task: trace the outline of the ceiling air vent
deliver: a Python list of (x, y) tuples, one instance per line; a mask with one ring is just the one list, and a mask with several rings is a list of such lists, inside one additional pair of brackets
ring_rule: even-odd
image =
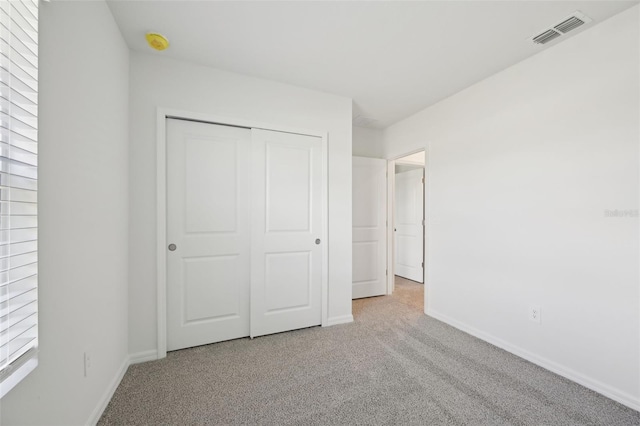
[(573, 16), (568, 19), (557, 25), (553, 28), (563, 33), (566, 33), (586, 23), (582, 20), (575, 16)]
[(560, 22), (550, 28), (544, 30), (530, 39), (536, 44), (545, 44), (579, 27), (587, 23), (591, 22), (591, 18), (578, 11), (576, 12), (560, 21)]
[(550, 29), (541, 34), (534, 37), (533, 39), (534, 43), (539, 44), (544, 44), (556, 38), (561, 36), (561, 34), (551, 29)]

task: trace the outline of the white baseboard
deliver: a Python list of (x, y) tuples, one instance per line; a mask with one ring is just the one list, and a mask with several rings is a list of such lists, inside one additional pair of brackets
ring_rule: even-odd
[(130, 364), (135, 364), (150, 361), (157, 360), (158, 358), (157, 354), (157, 350), (147, 350), (149, 351), (144, 351), (132, 354), (129, 355), (129, 360)]
[(98, 404), (90, 416), (87, 424), (92, 425), (96, 425), (114, 394), (129, 366), (129, 357), (125, 357), (121, 366), (105, 391), (103, 395), (100, 399)]
[(328, 318), (326, 326), (331, 326), (335, 325), (348, 323), (353, 322), (353, 317), (351, 314), (347, 315), (332, 317)]
[(550, 371), (566, 378), (603, 395), (635, 410), (640, 411), (640, 399), (636, 398), (629, 394), (621, 391), (560, 364), (535, 354), (492, 335), (484, 332), (431, 309), (428, 309), (426, 314), (471, 335), (494, 345)]
[(114, 394), (128, 368), (130, 365), (157, 359), (157, 350), (150, 350), (129, 355), (123, 362), (123, 363), (101, 398), (98, 404), (92, 413), (87, 424), (92, 425), (96, 425)]

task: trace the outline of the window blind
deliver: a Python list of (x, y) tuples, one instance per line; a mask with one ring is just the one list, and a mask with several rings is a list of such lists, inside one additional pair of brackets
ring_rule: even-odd
[(37, 144), (38, 45), (38, 0), (0, 0), (0, 388), (0, 398), (11, 386), (6, 379), (17, 371), (19, 367), (35, 350), (38, 340), (37, 311)]

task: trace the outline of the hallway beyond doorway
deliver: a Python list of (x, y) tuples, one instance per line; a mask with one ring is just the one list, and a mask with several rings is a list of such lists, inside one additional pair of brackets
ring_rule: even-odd
[(401, 302), (417, 309), (421, 312), (424, 312), (424, 304), (425, 300), (424, 295), (424, 286), (423, 284), (395, 275), (395, 287), (393, 295), (395, 297)]
[(380, 296), (353, 300), (352, 308), (354, 319), (357, 320), (359, 315), (365, 310), (367, 310), (376, 305), (376, 300), (383, 298), (389, 297), (421, 313), (424, 313), (424, 285), (404, 278), (399, 276), (395, 276), (395, 287), (392, 296)]

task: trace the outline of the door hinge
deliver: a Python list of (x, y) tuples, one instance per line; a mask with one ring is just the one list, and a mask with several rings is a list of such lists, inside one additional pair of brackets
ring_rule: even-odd
[(424, 262), (422, 262), (421, 267), (424, 268)]
[(425, 221), (423, 218), (422, 222), (422, 226), (425, 226)]
[(385, 275), (388, 276), (388, 269), (385, 270)]
[(423, 183), (424, 185), (425, 180), (423, 176), (421, 179), (422, 184)]

